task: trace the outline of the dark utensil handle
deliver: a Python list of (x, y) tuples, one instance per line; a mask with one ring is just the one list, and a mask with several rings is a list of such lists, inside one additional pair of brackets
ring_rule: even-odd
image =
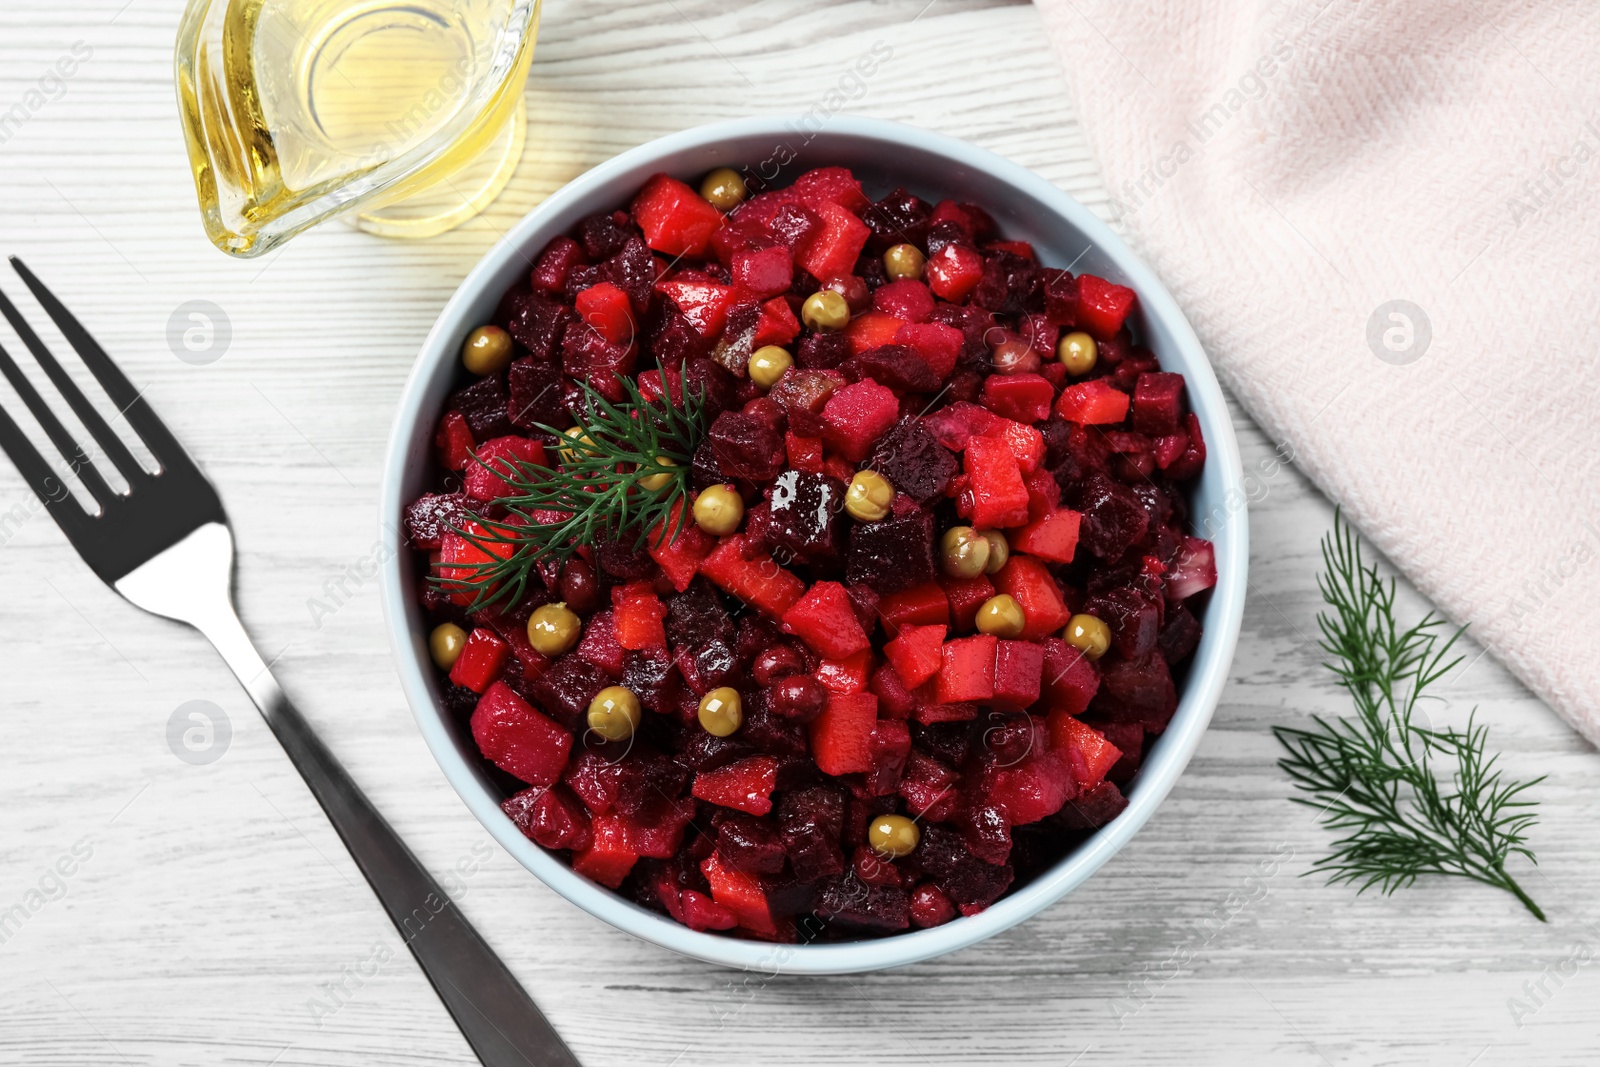
[(485, 1067), (576, 1067), (580, 1064), (507, 968), (365, 796), (283, 692), (254, 649), (235, 616), (231, 626), (207, 626), (205, 632), (239, 678), (332, 823), (469, 1044)]

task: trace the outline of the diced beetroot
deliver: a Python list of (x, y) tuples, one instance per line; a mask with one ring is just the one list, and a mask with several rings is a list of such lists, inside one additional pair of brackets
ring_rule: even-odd
[[(707, 440), (720, 468), (727, 476), (761, 482), (771, 481), (782, 471), (785, 458), (784, 440), (778, 425), (782, 421), (757, 408), (747, 411), (725, 411), (718, 415), (708, 431)], [(777, 405), (763, 399), (762, 404), (771, 412), (777, 413)]]
[(1056, 360), (1057, 345), (1061, 331), (1059, 327), (1050, 322), (1046, 314), (1032, 313), (1022, 317), (1020, 332), (1021, 336), (1030, 343), (1034, 352), (1043, 360), (1040, 373), (1044, 373), (1044, 368), (1053, 364), (1061, 366)]
[(569, 274), (573, 267), (584, 265), (589, 260), (580, 243), (567, 236), (559, 236), (552, 240), (544, 249), (535, 265), (531, 278), (532, 287), (550, 293), (559, 293), (563, 291)]
[(1057, 400), (1056, 411), (1066, 420), (1084, 425), (1102, 425), (1120, 423), (1127, 415), (1130, 404), (1130, 396), (1118, 390), (1104, 379), (1095, 379), (1068, 386)]
[(786, 192), (814, 209), (825, 203), (833, 203), (857, 215), (871, 206), (871, 202), (862, 190), (859, 180), (845, 167), (829, 166), (814, 169), (801, 174)]
[(1180, 426), (1184, 395), (1184, 380), (1181, 374), (1166, 372), (1145, 372), (1138, 377), (1132, 396), (1132, 411), (1129, 425), (1137, 432), (1157, 437), (1176, 433)]
[(548, 786), (558, 781), (565, 766), (572, 742), (572, 735), (534, 709), (502, 682), (494, 682), (480, 698), (471, 717), (471, 732), (481, 752), (497, 766), (529, 784)]
[(1029, 511), (1030, 521), (1044, 518), (1059, 506), (1062, 494), (1060, 485), (1048, 469), (1040, 469), (1026, 475), (1024, 480), (1029, 496)]
[(882, 718), (902, 720), (907, 718), (917, 703), (917, 699), (911, 687), (907, 686), (896, 669), (891, 664), (885, 663), (876, 669), (872, 674), (868, 689), (879, 701), (879, 713)]
[(593, 842), (588, 849), (575, 853), (573, 857), (573, 869), (593, 881), (615, 890), (631, 871), (639, 858), (638, 854), (627, 842), (625, 821), (620, 814), (596, 815), (593, 821)]
[(848, 360), (840, 367), (853, 377), (870, 378), (901, 393), (932, 394), (938, 390), (939, 380), (929, 366), (909, 346), (890, 344), (867, 350)]
[[(527, 349), (530, 357), (546, 364), (556, 359), (568, 328), (576, 317), (572, 309), (560, 301), (535, 292), (514, 290), (506, 296), (497, 320), (518, 344)], [(462, 407), (473, 427), (475, 435), (484, 436), (488, 431), (479, 423), (485, 414), (478, 402), (487, 405), (499, 385), (499, 376), (491, 375), (458, 394), (454, 405)], [(472, 404), (464, 403), (467, 393), (475, 393)], [(575, 269), (571, 274), (575, 278), (582, 270)]]
[(1183, 455), (1189, 444), (1188, 436), (1181, 431), (1161, 436), (1156, 439), (1154, 450), (1155, 461), (1158, 469), (1166, 470)]
[(1116, 561), (1145, 536), (1149, 525), (1149, 513), (1144, 509), (1139, 496), (1126, 486), (1100, 473), (1090, 473), (1075, 489), (1073, 502), (1082, 515), (1080, 526), (1080, 547), (1091, 555), (1108, 562)]
[(1009, 820), (1005, 811), (991, 803), (975, 804), (962, 814), (959, 824), (964, 843), (972, 855), (985, 863), (998, 866), (1007, 862), (1013, 846)]
[(942, 666), (935, 680), (935, 693), (940, 704), (990, 700), (994, 694), (997, 639), (990, 635), (977, 635), (946, 642), (942, 647)]
[(481, 694), (500, 676), (510, 651), (507, 643), (492, 630), (486, 627), (476, 627), (470, 634), (450, 672), (450, 680), (454, 683)]
[(823, 458), (823, 440), (819, 437), (798, 435), (792, 430), (786, 432), (785, 439), (789, 468), (807, 473), (820, 474), (822, 470)]
[(1033, 823), (1054, 814), (1079, 792), (1069, 764), (1058, 753), (1046, 751), (1035, 753), (1022, 765), (998, 769), (989, 783), (988, 801), (1002, 811), (1007, 821), (1013, 826)]
[(708, 897), (692, 889), (683, 889), (679, 898), (682, 911), (682, 922), (693, 930), (704, 931), (734, 929), (738, 924), (738, 919), (732, 911)]
[(578, 798), (559, 786), (546, 787), (532, 786), (503, 801), (500, 807), (525, 836), (545, 848), (583, 850), (589, 848), (592, 842), (591, 818)]
[(631, 304), (627, 294), (610, 282), (601, 282), (584, 290), (577, 295), (574, 302), (579, 315), (586, 324), (599, 332), (609, 341), (616, 343), (624, 343), (632, 339), (636, 331)]
[(585, 624), (582, 637), (575, 650), (577, 656), (604, 671), (613, 678), (620, 678), (623, 670), (626, 651), (617, 640), (614, 623), (615, 618), (611, 609), (595, 613)]
[(1176, 482), (1188, 480), (1198, 475), (1203, 467), (1206, 455), (1206, 448), (1198, 417), (1192, 411), (1184, 416), (1184, 431), (1187, 438), (1186, 448), (1177, 459), (1171, 461), (1165, 469), (1168, 479)]
[(702, 771), (695, 775), (692, 787), (692, 796), (705, 801), (758, 816), (767, 814), (772, 808), (771, 794), (776, 787), (779, 763), (774, 757), (759, 754), (713, 770)]
[(680, 277), (674, 280), (656, 282), (655, 290), (672, 303), (695, 330), (704, 337), (715, 338), (721, 333), (726, 322), (734, 291), (731, 287), (706, 280)]
[(1048, 514), (1032, 521), (1008, 537), (1012, 550), (1027, 553), (1053, 562), (1065, 564), (1073, 561), (1077, 543), (1081, 516), (1069, 508), (1056, 508)]
[(440, 548), (444, 534), (468, 521), (467, 499), (463, 493), (426, 493), (407, 506), (403, 518), (406, 541), (415, 549), (431, 550)]
[(896, 491), (923, 505), (927, 505), (945, 494), (952, 480), (959, 471), (959, 461), (927, 431), (919, 417), (907, 416), (902, 418), (877, 443), (867, 465), (890, 480)]
[(848, 210), (831, 201), (810, 205), (822, 222), (822, 227), (796, 256), (798, 264), (816, 278), (824, 279), (834, 275), (851, 273), (871, 233), (870, 228)]
[(994, 584), (987, 575), (980, 574), (969, 578), (955, 578), (941, 575), (938, 581), (947, 599), (954, 628), (958, 633), (972, 629), (977, 612), (983, 603), (996, 594)]
[(611, 761), (593, 750), (585, 750), (571, 760), (562, 777), (562, 782), (576, 794), (593, 814), (604, 814), (610, 811), (615, 803), (620, 786), (622, 771), (620, 763)]
[(786, 300), (781, 296), (762, 302), (755, 335), (752, 340), (753, 347), (758, 348), (773, 345), (785, 346), (791, 343), (800, 332), (801, 324)]
[(563, 371), (572, 378), (580, 379), (614, 403), (621, 402), (624, 394), (621, 384), (621, 378), (632, 373), (637, 359), (638, 345), (632, 342), (622, 343), (610, 342), (596, 330), (578, 328), (567, 331), (562, 340), (561, 361)]
[(1119, 723), (1100, 721), (1093, 727), (1103, 734), (1109, 742), (1121, 751), (1122, 756), (1107, 774), (1107, 781), (1123, 784), (1129, 782), (1142, 763), (1145, 734), (1144, 728), (1136, 723)]
[(1174, 666), (1184, 661), (1194, 652), (1203, 634), (1200, 622), (1182, 603), (1168, 607), (1166, 621), (1161, 630), (1158, 640), (1158, 649), (1170, 665)]
[(936, 582), (930, 582), (902, 592), (886, 595), (879, 602), (878, 611), (886, 630), (891, 634), (897, 634), (903, 627), (917, 625), (947, 625), (949, 621), (949, 603), (944, 591)]
[(649, 581), (639, 581), (613, 587), (611, 593), (617, 642), (623, 649), (666, 652), (667, 644), (663, 620), (667, 611)]
[(945, 246), (932, 256), (927, 259), (925, 269), (929, 287), (936, 296), (949, 301), (959, 303), (976, 287), (983, 275), (983, 258), (977, 250), (965, 244), (952, 243)]
[(896, 793), (911, 746), (910, 732), (905, 722), (879, 719), (875, 724), (869, 741), (871, 768), (867, 773), (867, 787), (871, 796), (888, 796)]
[(520, 476), (519, 464), (543, 467), (547, 463), (545, 451), (540, 443), (528, 438), (513, 435), (494, 438), (478, 446), (465, 469), (464, 484), (467, 494), (476, 500), (487, 502), (511, 495), (513, 490), (501, 475), (515, 477)]
[(947, 632), (947, 626), (943, 624), (930, 625), (906, 625), (901, 627), (897, 636), (883, 647), (884, 653), (905, 685), (914, 689), (939, 671), (942, 661), (941, 647)]
[(1210, 541), (1194, 537), (1185, 537), (1181, 547), (1166, 578), (1166, 593), (1169, 601), (1176, 603), (1216, 585), (1217, 577), (1213, 545)]
[(1019, 708), (1025, 708), (1039, 701), (1046, 652), (1040, 645), (1026, 641), (1001, 639), (997, 643), (993, 701)]
[(963, 336), (960, 330), (942, 323), (904, 323), (891, 338), (892, 343), (906, 345), (928, 364), (940, 381), (946, 379), (954, 369), (962, 348)]
[(709, 249), (711, 235), (723, 225), (722, 214), (691, 187), (665, 174), (657, 174), (649, 180), (633, 202), (632, 213), (644, 234), (647, 247), (670, 257), (703, 257)]
[[(789, 415), (792, 431), (809, 435), (819, 435), (821, 431), (820, 415), (827, 401), (837, 389), (848, 383), (842, 372), (829, 368), (812, 368), (800, 367), (791, 369), (768, 391), (768, 398), (779, 404)], [(812, 335), (816, 337), (837, 335)]]
[(1015, 527), (1027, 522), (1028, 494), (1015, 456), (1004, 440), (992, 437), (973, 437), (968, 441), (964, 454), (965, 471), (969, 478), (974, 500), (971, 524), (980, 529)]
[(658, 524), (648, 534), (647, 547), (650, 557), (656, 561), (678, 592), (685, 592), (698, 571), (699, 565), (716, 547), (716, 539), (702, 530), (689, 518), (683, 514), (687, 502), (680, 498), (669, 518)]
[(1041, 560), (1024, 555), (1014, 555), (993, 578), (996, 589), (1013, 597), (1022, 608), (1026, 621), (1021, 638), (1037, 640), (1064, 626), (1071, 614), (1064, 604), (1059, 585)]
[(909, 324), (925, 324), (935, 308), (934, 298), (927, 285), (917, 279), (903, 278), (884, 284), (873, 292), (873, 309)]
[(871, 771), (871, 737), (877, 718), (877, 697), (864, 693), (843, 694), (830, 692), (827, 705), (822, 714), (809, 725), (809, 732), (813, 756), (818, 768), (825, 774), (839, 775)]
[(841, 694), (856, 694), (864, 691), (870, 678), (873, 659), (871, 649), (864, 649), (838, 660), (824, 659), (817, 664), (815, 678), (830, 692)]
[(1111, 781), (1103, 781), (1091, 787), (1080, 796), (1066, 803), (1058, 816), (1059, 824), (1065, 829), (1094, 829), (1104, 826), (1118, 816), (1127, 807), (1128, 801), (1116, 784)]
[(1045, 302), (1045, 316), (1052, 325), (1063, 327), (1071, 326), (1076, 323), (1078, 307), (1078, 287), (1076, 278), (1067, 271), (1045, 268), (1042, 272), (1042, 286)]
[(824, 440), (850, 462), (859, 462), (871, 453), (873, 444), (898, 420), (899, 402), (891, 390), (869, 379), (841, 388), (830, 397), (822, 412)]
[(869, 311), (852, 318), (843, 333), (852, 355), (857, 355), (895, 342), (906, 324), (901, 320), (881, 311)]
[(735, 535), (724, 540), (701, 562), (700, 573), (724, 590), (775, 618), (780, 618), (805, 592), (805, 582), (776, 564), (769, 555), (759, 551), (751, 558), (746, 558), (743, 535)]
[(721, 864), (714, 853), (701, 863), (701, 870), (709, 884), (714, 901), (735, 916), (738, 926), (757, 934), (775, 936), (778, 931), (768, 900), (758, 880), (754, 877)]
[(739, 289), (763, 300), (775, 297), (789, 290), (793, 280), (793, 260), (787, 249), (780, 245), (757, 250), (733, 253), (730, 274), (734, 285)]
[[(900, 872), (894, 864), (887, 861), (866, 845), (857, 845), (851, 859), (852, 873), (855, 879), (868, 888), (868, 893), (857, 892), (864, 900), (870, 893), (870, 887), (890, 887), (898, 889), (901, 885)], [(832, 887), (827, 887), (823, 890), (825, 899)], [(905, 724), (895, 723), (899, 727)]]
[(1121, 759), (1122, 753), (1099, 731), (1083, 723), (1063, 710), (1058, 709), (1050, 713), (1048, 720), (1051, 747), (1064, 755), (1081, 792), (1103, 780), (1112, 767)]
[(1135, 290), (1112, 283), (1093, 275), (1084, 274), (1077, 277), (1079, 301), (1076, 316), (1077, 324), (1099, 340), (1115, 336), (1136, 304)]
[(823, 580), (814, 584), (782, 617), (783, 631), (800, 637), (825, 657), (840, 660), (869, 647), (870, 642), (854, 612), (851, 601), (842, 584)]
[(1177, 696), (1168, 665), (1159, 654), (1153, 653), (1139, 661), (1111, 660), (1102, 668), (1101, 687), (1092, 705), (1092, 715), (1120, 722), (1139, 722), (1150, 733), (1159, 733), (1164, 729), (1177, 707)]
[(458, 471), (464, 470), (471, 461), (475, 441), (470, 427), (464, 415), (458, 411), (449, 411), (442, 417), (435, 440), (441, 466)]
[(992, 374), (984, 380), (983, 397), (984, 405), (997, 414), (1021, 423), (1041, 422), (1049, 417), (1054, 391), (1049, 381), (1039, 374), (1023, 373), (1011, 375)]
[(778, 874), (782, 872), (786, 859), (786, 851), (779, 831), (771, 821), (747, 815), (728, 812), (718, 812), (712, 817), (716, 831), (716, 852), (721, 863), (748, 874)]
[(905, 771), (897, 791), (905, 801), (910, 814), (931, 823), (946, 821), (954, 815), (960, 804), (959, 776), (947, 766), (914, 748), (907, 760)]
[[(792, 202), (786, 191), (780, 191), (771, 195), (780, 199), (781, 205), (770, 215), (766, 225), (768, 233), (777, 239), (795, 255), (809, 244), (823, 229), (823, 221), (816, 212), (800, 203)], [(769, 194), (760, 194), (745, 206), (756, 207), (755, 201)]]
[(1084, 606), (1085, 611), (1105, 621), (1110, 629), (1114, 648), (1124, 659), (1141, 659), (1155, 650), (1161, 624), (1160, 607), (1152, 598), (1132, 587), (1125, 586), (1109, 590), (1091, 597)]

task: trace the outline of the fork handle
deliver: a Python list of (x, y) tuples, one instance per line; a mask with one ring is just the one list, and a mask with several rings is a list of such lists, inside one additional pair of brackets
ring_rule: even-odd
[(198, 627), (213, 644), (249, 694), (329, 818), (413, 954), (481, 1062), (488, 1067), (578, 1067), (578, 1061), (507, 968), (365, 796), (277, 684), (231, 607)]

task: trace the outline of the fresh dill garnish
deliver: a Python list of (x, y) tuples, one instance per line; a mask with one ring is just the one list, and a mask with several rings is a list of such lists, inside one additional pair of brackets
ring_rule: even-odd
[(613, 403), (583, 381), (581, 398), (569, 407), (576, 426), (565, 431), (540, 423), (534, 428), (554, 437), (557, 445), (547, 448), (547, 465), (500, 459), (493, 469), (511, 489), (495, 501), (507, 510), (503, 518), (471, 517), (485, 534), (456, 530), (489, 557), (481, 561), (450, 564), (450, 576), (432, 579), (446, 592), (472, 594), (471, 611), (520, 600), (535, 568), (546, 559), (565, 560), (579, 547), (636, 533), (635, 551), (656, 531), (657, 545), (674, 541), (689, 515), (690, 464), (707, 430), (703, 391), (691, 392), (682, 373), (682, 405), (674, 404), (670, 395), (646, 399), (632, 375), (618, 376), (625, 396), (621, 403)]
[(1441, 634), (1442, 621), (1431, 612), (1405, 630), (1395, 619), (1395, 582), (1381, 580), (1375, 566), (1364, 563), (1358, 539), (1336, 512), (1334, 529), (1321, 543), (1326, 572), (1318, 577), (1319, 589), (1331, 610), (1318, 615), (1326, 664), (1355, 703), (1357, 717), (1328, 720), (1313, 716), (1316, 729), (1276, 728), (1277, 737), (1291, 754), (1279, 763), (1305, 795), (1295, 801), (1321, 810), (1322, 825), (1344, 833), (1312, 867), (1329, 875), (1329, 884), (1344, 883), (1389, 894), (1428, 874), (1464, 877), (1510, 892), (1541, 922), (1546, 915), (1504, 869), (1513, 854), (1537, 862), (1525, 842), (1527, 831), (1537, 822), (1536, 801), (1524, 799), (1525, 791), (1544, 779), (1509, 781), (1496, 768), (1498, 755), (1486, 755), (1487, 728), (1469, 718), (1465, 731), (1419, 724), (1413, 715), (1428, 689), (1462, 660), (1450, 653), (1466, 628)]

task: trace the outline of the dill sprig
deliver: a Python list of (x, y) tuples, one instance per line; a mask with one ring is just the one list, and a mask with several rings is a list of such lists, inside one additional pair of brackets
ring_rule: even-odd
[(617, 405), (581, 381), (582, 397), (568, 408), (576, 425), (567, 431), (536, 423), (535, 428), (556, 438), (557, 446), (546, 450), (550, 466), (501, 459), (494, 470), (512, 490), (495, 501), (507, 511), (505, 518), (472, 517), (486, 535), (456, 531), (490, 557), (480, 562), (452, 565), (452, 576), (433, 579), (447, 592), (471, 592), (473, 612), (501, 602), (518, 603), (535, 568), (546, 559), (565, 560), (579, 547), (637, 532), (636, 551), (659, 526), (656, 545), (674, 541), (686, 522), (692, 458), (707, 429), (703, 391), (691, 392), (682, 373), (682, 406), (675, 405), (669, 395), (647, 399), (631, 376), (619, 376), (626, 399)]
[(1277, 737), (1291, 754), (1279, 763), (1305, 795), (1294, 800), (1322, 811), (1322, 825), (1344, 833), (1312, 867), (1329, 875), (1329, 884), (1344, 883), (1389, 894), (1428, 874), (1464, 877), (1510, 892), (1541, 922), (1546, 916), (1504, 868), (1513, 853), (1536, 863), (1525, 836), (1538, 819), (1523, 792), (1544, 779), (1518, 782), (1505, 779), (1496, 767), (1498, 755), (1486, 755), (1487, 728), (1469, 719), (1465, 731), (1419, 724), (1413, 716), (1430, 687), (1462, 661), (1451, 652), (1466, 628), (1441, 634), (1442, 621), (1431, 612), (1404, 630), (1395, 618), (1395, 582), (1381, 580), (1375, 566), (1364, 563), (1359, 540), (1336, 512), (1334, 530), (1321, 542), (1325, 569), (1318, 586), (1331, 610), (1318, 615), (1327, 664), (1356, 705), (1357, 717), (1328, 720), (1313, 716), (1317, 729), (1276, 728)]

